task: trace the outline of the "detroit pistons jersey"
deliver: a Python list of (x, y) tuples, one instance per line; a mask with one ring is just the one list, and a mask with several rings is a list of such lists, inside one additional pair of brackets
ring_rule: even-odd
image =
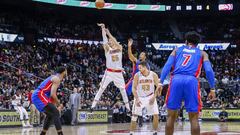
[(137, 73), (138, 77), (139, 77), (138, 80), (137, 93), (139, 97), (146, 97), (154, 93), (154, 78), (153, 76), (154, 74), (151, 70), (147, 76), (145, 76), (140, 72)]
[(199, 77), (201, 71), (202, 63), (203, 60), (201, 50), (199, 48), (187, 46), (181, 46), (183, 47), (179, 47), (176, 51), (175, 61), (174, 66), (173, 75), (179, 74), (182, 75), (188, 75), (192, 76)]
[(122, 67), (122, 50), (120, 49), (113, 49), (110, 47), (109, 46), (109, 51), (105, 53), (106, 59), (106, 67), (110, 69), (115, 69), (120, 70), (124, 69)]
[(53, 84), (51, 80), (53, 76), (51, 76), (49, 77), (43, 81), (33, 93), (32, 96), (32, 101), (33, 103), (40, 112), (43, 112), (44, 111), (44, 107), (49, 103), (51, 102), (50, 98), (51, 92), (51, 88), (52, 84)]

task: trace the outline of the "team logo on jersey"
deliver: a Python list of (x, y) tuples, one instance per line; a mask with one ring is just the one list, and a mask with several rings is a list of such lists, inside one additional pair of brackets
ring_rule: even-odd
[(108, 53), (112, 54), (117, 53), (122, 51), (119, 49), (115, 49), (117, 50), (110, 50), (110, 52)]
[(154, 81), (151, 79), (143, 79), (138, 82), (140, 83), (152, 83)]
[(56, 3), (59, 4), (64, 4), (68, 1), (66, 0), (56, 0)]
[(186, 48), (182, 50), (184, 51), (183, 52), (193, 53), (197, 52), (195, 50), (187, 49)]

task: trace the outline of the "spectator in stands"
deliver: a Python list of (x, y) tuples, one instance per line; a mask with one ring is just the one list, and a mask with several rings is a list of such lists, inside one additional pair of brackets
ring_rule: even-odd
[(71, 125), (76, 125), (77, 123), (77, 115), (80, 104), (80, 99), (81, 95), (78, 93), (78, 89), (76, 87), (75, 89), (74, 87), (73, 92), (70, 96), (69, 102), (70, 100), (70, 106), (72, 113), (72, 118)]
[(222, 111), (220, 112), (219, 117), (220, 122), (226, 122), (228, 118), (228, 112), (224, 109), (226, 108), (222, 107)]

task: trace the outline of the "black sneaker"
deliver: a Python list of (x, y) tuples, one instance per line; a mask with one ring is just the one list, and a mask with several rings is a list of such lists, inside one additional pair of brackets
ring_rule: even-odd
[(138, 122), (140, 128), (141, 127), (143, 126), (143, 117), (141, 116), (138, 117), (138, 121), (139, 123)]
[(90, 109), (90, 113), (92, 113), (94, 109), (91, 107)]
[(157, 132), (154, 132), (153, 135), (157, 135)]

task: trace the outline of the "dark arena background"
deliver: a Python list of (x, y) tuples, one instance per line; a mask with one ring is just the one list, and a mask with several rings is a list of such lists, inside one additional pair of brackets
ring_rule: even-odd
[[(0, 0), (0, 135), (40, 135), (44, 126), (45, 112), (40, 113), (35, 107), (32, 100), (32, 94), (37, 91), (40, 83), (55, 72), (57, 67), (62, 66), (66, 68), (68, 73), (62, 81), (55, 94), (63, 106), (59, 110), (59, 117), (62, 124), (63, 135), (130, 135), (130, 126), (132, 111), (127, 110), (119, 88), (112, 82), (107, 86), (96, 106), (91, 109), (95, 97), (105, 76), (105, 72), (110, 71), (106, 67), (106, 59), (103, 47), (102, 29), (96, 23), (104, 23), (114, 37), (122, 46), (123, 56), (122, 54), (123, 74), (125, 85), (132, 78), (133, 66), (128, 54), (128, 39), (133, 38), (132, 53), (138, 59), (140, 52), (146, 52), (147, 62), (151, 69), (160, 77), (163, 68), (173, 49), (186, 44), (184, 34), (192, 30), (200, 34), (201, 38), (198, 48), (207, 52), (215, 75), (215, 98), (209, 100), (208, 95), (211, 90), (203, 67), (198, 78), (200, 83), (201, 101), (203, 106), (199, 113), (200, 135), (240, 135), (240, 5), (240, 1), (236, 0), (106, 0), (103, 9), (96, 9), (94, 0), (85, 1), (77, 0)], [(170, 79), (169, 74), (163, 83), (162, 93), (155, 99), (158, 105), (159, 115), (157, 135), (164, 135), (168, 114), (165, 100), (167, 96)], [(183, 103), (175, 122), (174, 135), (191, 135), (191, 125)], [(152, 127), (153, 117), (147, 115), (143, 108), (143, 117), (138, 117), (137, 127), (133, 135), (150, 135), (155, 134)], [(47, 135), (57, 135), (54, 124), (48, 130)], [(131, 109), (133, 105), (134, 96), (131, 92), (127, 94)], [(17, 109), (25, 109), (26, 113)]]

